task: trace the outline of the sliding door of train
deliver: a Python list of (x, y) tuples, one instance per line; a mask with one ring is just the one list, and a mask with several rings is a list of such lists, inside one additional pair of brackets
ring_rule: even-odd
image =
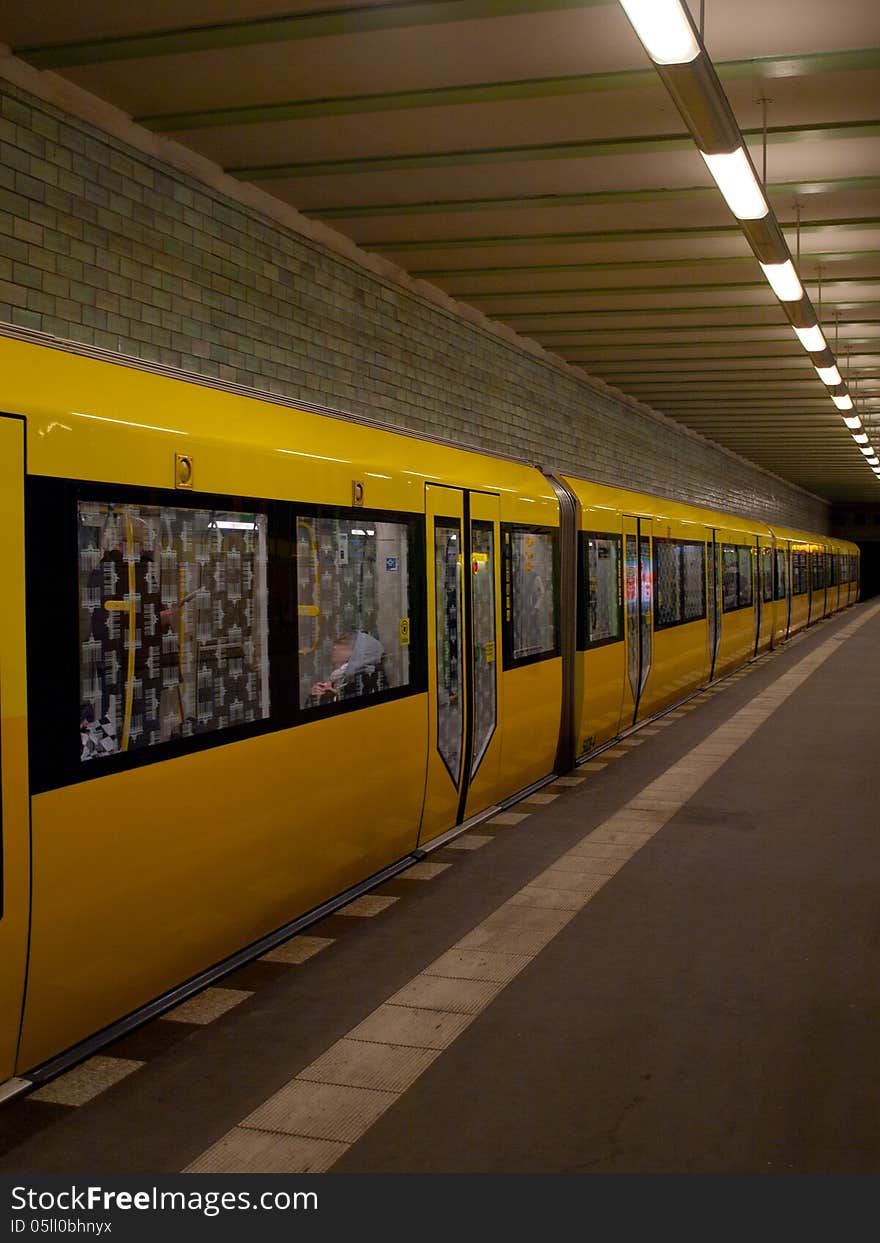
[(620, 730), (628, 729), (644, 713), (639, 711), (652, 664), (652, 612), (653, 590), (651, 535), (652, 520), (623, 515), (622, 530), (624, 549), (624, 570), (625, 634), (626, 661), (620, 721)]
[(426, 527), (428, 544), (429, 692), (429, 746), (424, 809), (419, 840), (422, 844), (493, 803), (497, 789), (501, 750), (501, 684), (497, 655), (501, 652), (499, 542), (499, 496), (438, 485), (426, 485)]
[(24, 527), (25, 423), (21, 420), (0, 416), (0, 521), (4, 535), (0, 545), (0, 580), (3, 584), (3, 606), (0, 610), (0, 851), (0, 1077), (0, 1096), (2, 1100), (2, 1082), (14, 1074), (21, 1019), (26, 962), (29, 909), (29, 801), (27, 772), (25, 607), (24, 586)]
[(755, 586), (755, 655), (772, 647), (774, 632), (774, 553), (771, 538), (758, 536), (757, 579)]

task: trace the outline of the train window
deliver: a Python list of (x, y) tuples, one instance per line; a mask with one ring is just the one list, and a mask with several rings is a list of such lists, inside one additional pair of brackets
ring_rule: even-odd
[(824, 589), (825, 585), (825, 559), (823, 553), (815, 552), (811, 554), (812, 566), (812, 590), (816, 591)]
[(733, 610), (738, 607), (738, 559), (736, 546), (728, 544), (722, 544), (722, 608), (724, 612)]
[(751, 605), (753, 601), (753, 548), (749, 546), (737, 546), (739, 569), (739, 590), (738, 599), (739, 607), (746, 607)]
[(556, 534), (552, 529), (503, 524), (504, 635), (505, 667), (554, 657), (559, 653), (556, 594)]
[(678, 541), (668, 539), (654, 538), (655, 612), (655, 630), (679, 624), (682, 620), (682, 584), (681, 547)]
[(700, 619), (706, 617), (705, 545), (701, 542), (654, 538), (655, 562), (655, 629), (662, 629)]
[(792, 551), (791, 557), (792, 561), (792, 595), (800, 595), (806, 593), (808, 589), (807, 574), (807, 551)]
[(474, 736), (471, 777), (475, 774), (486, 751), (495, 729), (497, 716), (496, 657), (495, 554), (494, 525), (490, 521), (474, 520), (471, 525), (471, 576), (473, 611), (473, 662)]
[(80, 760), (88, 761), (264, 719), (269, 716), (269, 667), (267, 647), (267, 518), (261, 513), (80, 500), (77, 507), (78, 526), (80, 646)]
[(462, 626), (462, 545), (461, 524), (458, 518), (435, 518), (434, 555), (436, 603), (437, 740), (437, 746), (455, 784), (459, 785), (463, 744)]
[(578, 648), (583, 650), (623, 640), (623, 587), (621, 545), (620, 535), (580, 532), (581, 563), (578, 620)]
[(772, 602), (774, 595), (773, 568), (773, 549), (770, 547), (763, 547), (761, 551), (762, 567), (762, 597), (764, 602)]
[(705, 618), (706, 612), (705, 546), (702, 541), (684, 541), (682, 546), (683, 596), (683, 621), (688, 622)]
[(295, 517), (300, 707), (307, 710), (367, 699), (380, 693), (411, 685), (410, 633), (410, 562), (412, 522), (408, 519), (386, 520), (368, 516), (360, 509), (340, 516), (300, 513)]
[(775, 554), (776, 577), (775, 580), (775, 599), (782, 599), (786, 597), (788, 590), (787, 556), (785, 549), (777, 547)]
[(752, 562), (753, 547), (747, 546), (724, 544), (722, 548), (722, 609), (726, 612), (751, 606), (753, 601)]

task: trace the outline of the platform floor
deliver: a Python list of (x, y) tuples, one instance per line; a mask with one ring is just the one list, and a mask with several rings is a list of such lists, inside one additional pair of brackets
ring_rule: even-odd
[(880, 1172), (880, 822), (876, 795), (880, 692), (880, 604), (869, 602), (826, 621), (487, 824), (480, 825), (417, 866), (33, 1094), (0, 1108), (0, 1170), (54, 1173), (265, 1172)]

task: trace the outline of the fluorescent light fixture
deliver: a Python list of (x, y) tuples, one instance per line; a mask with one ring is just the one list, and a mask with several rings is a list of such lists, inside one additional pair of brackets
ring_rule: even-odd
[(839, 410), (851, 410), (853, 407), (853, 402), (848, 393), (841, 396), (832, 395), (832, 399)]
[(858, 444), (867, 444), (869, 439), (868, 435), (863, 432), (853, 432), (853, 440)]
[(846, 426), (851, 430), (861, 430), (861, 421), (859, 415), (854, 415), (856, 416), (848, 417), (844, 416), (843, 420)]
[(732, 212), (740, 220), (762, 219), (769, 214), (769, 207), (744, 149), (740, 147), (733, 152), (716, 154), (700, 153)]
[(760, 263), (762, 269), (771, 286), (779, 299), (785, 302), (799, 301), (803, 295), (803, 288), (790, 258), (783, 263), (770, 264)]
[(827, 343), (821, 329), (817, 324), (809, 328), (802, 328), (794, 327), (794, 331), (798, 337), (805, 349), (810, 352), (819, 352), (823, 350), (827, 347)]
[(872, 446), (868, 445), (867, 447), (863, 446), (860, 446), (860, 451), (868, 457), (874, 456), (874, 450)]
[(835, 365), (827, 368), (814, 367), (818, 375), (824, 384), (834, 387), (840, 385), (843, 381), (837, 366)]
[(865, 459), (872, 468), (880, 465), (880, 459), (875, 454), (873, 457)]
[(700, 47), (688, 18), (679, 0), (621, 0), (621, 4), (649, 56), (658, 64), (682, 64), (692, 62), (700, 54)]

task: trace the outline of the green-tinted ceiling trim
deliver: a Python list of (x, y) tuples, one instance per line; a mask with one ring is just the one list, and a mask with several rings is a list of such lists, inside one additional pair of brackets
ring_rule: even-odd
[[(701, 314), (738, 314), (745, 310), (763, 309), (760, 303), (753, 306), (709, 306), (666, 308), (648, 308), (643, 310), (638, 308), (578, 310), (524, 311), (502, 315), (496, 312), (494, 317), (506, 320), (524, 320), (553, 319), (582, 316), (589, 317), (634, 316), (645, 315), (650, 317)], [(864, 306), (876, 307), (879, 300), (854, 301), (847, 298), (846, 305), (851, 307)], [(829, 327), (826, 319), (825, 328)], [(749, 326), (753, 326), (750, 320)]]
[(13, 47), (14, 54), (39, 68), (57, 68), (265, 44), (370, 32), (605, 5), (615, 0), (423, 0), (411, 3), (381, 3), (215, 24), (52, 44)]
[[(652, 136), (638, 135), (607, 140), (603, 139), (552, 144), (530, 144), (522, 146), (367, 157), (338, 160), (324, 160), (261, 165), (228, 167), (225, 171), (236, 178), (260, 182), (318, 176), (332, 176), (535, 161), (589, 158), (693, 149), (693, 138), (688, 134), (677, 133)], [(872, 119), (859, 122), (831, 122), (820, 125), (775, 127), (767, 130), (767, 142), (774, 144), (818, 140), (875, 137), (880, 135), (880, 120)], [(743, 130), (745, 137), (761, 138), (762, 130)]]
[[(791, 363), (793, 368), (800, 365), (808, 369), (810, 362), (792, 333), (792, 351), (765, 353), (702, 354), (677, 360), (660, 357), (642, 357), (620, 358), (599, 354), (577, 355), (573, 352), (566, 351), (567, 360), (602, 367), (603, 374), (656, 375), (710, 374), (714, 370), (733, 362), (754, 363), (755, 367), (743, 369), (739, 374), (746, 375), (751, 371), (760, 371), (766, 367), (771, 369), (779, 362)], [(874, 355), (880, 358), (880, 345)], [(693, 365), (699, 363), (706, 364), (700, 368)]]
[[(750, 281), (691, 283), (607, 286), (591, 286), (567, 289), (536, 289), (495, 291), (455, 290), (449, 292), (456, 298), (466, 302), (505, 301), (570, 297), (653, 295), (685, 295), (695, 292), (716, 291), (765, 290), (772, 294), (765, 279)], [(838, 277), (823, 283), (823, 296), (830, 297), (831, 286), (880, 284), (880, 279), (860, 277)]]
[[(364, 249), (397, 253), (457, 249), (468, 247), (497, 247), (540, 244), (555, 245), (615, 241), (646, 241), (658, 239), (681, 240), (690, 238), (741, 235), (742, 231), (739, 224), (645, 229), (624, 229), (570, 232), (559, 231), (512, 235), (483, 235), (470, 237), (406, 240), (383, 239), (361, 240), (358, 244)], [(801, 224), (801, 235), (826, 228), (832, 228), (839, 232), (880, 226), (880, 216), (831, 218)], [(796, 221), (779, 221), (782, 229), (796, 229)]]
[[(577, 344), (569, 339), (576, 337), (600, 348), (602, 344), (614, 344), (622, 333), (652, 333), (675, 332), (676, 336), (709, 332), (728, 332), (728, 326), (694, 325), (669, 326), (665, 325), (634, 327), (619, 324), (613, 329), (613, 342), (600, 342), (596, 339), (601, 336), (604, 330), (595, 328), (540, 330), (536, 339), (541, 343), (560, 344)], [(787, 322), (781, 314), (777, 318), (762, 320), (751, 318), (747, 324), (733, 326), (748, 330), (765, 327), (792, 332)], [(664, 348), (692, 348), (699, 344), (720, 344), (719, 340), (706, 339), (702, 341), (692, 341), (664, 344)], [(838, 322), (841, 329), (853, 324), (880, 323), (880, 319), (867, 320), (863, 317), (848, 319), (840, 317)], [(632, 342), (629, 348), (636, 348), (640, 345), (650, 348), (651, 342)], [(877, 338), (871, 337), (858, 339), (869, 343)], [(841, 342), (844, 346), (854, 339), (847, 337)], [(737, 336), (736, 341), (743, 340)]]
[[(592, 334), (580, 345), (577, 340), (570, 343), (571, 347), (577, 349), (588, 346), (598, 352), (584, 356), (598, 362), (607, 360), (625, 363), (641, 361), (662, 361), (646, 353), (643, 358), (638, 358), (641, 351), (674, 351), (728, 348), (739, 350), (744, 346), (777, 347), (790, 344), (792, 352), (762, 355), (751, 352), (744, 354), (717, 355), (718, 359), (731, 358), (747, 359), (779, 357), (805, 357), (793, 332), (789, 327), (787, 334), (776, 338), (763, 336), (759, 338), (745, 338), (738, 336), (723, 340), (686, 341), (617, 343), (612, 341), (602, 344), (592, 340)], [(839, 348), (835, 347), (835, 353), (839, 355), (846, 353), (851, 357), (880, 356), (880, 335), (872, 338), (846, 338), (841, 340)], [(608, 351), (625, 351), (620, 357), (608, 354)], [(852, 349), (853, 345), (869, 347)], [(694, 354), (695, 359), (706, 355)], [(749, 323), (748, 328), (756, 326)]]
[[(657, 75), (653, 68), (584, 75), (572, 75), (463, 85), (459, 86), (334, 97), (143, 115), (134, 118), (137, 122), (160, 132), (253, 124), (268, 124), (314, 118), (432, 107), (444, 107), (524, 100), (657, 86)], [(810, 73), (871, 70), (880, 68), (880, 47), (848, 51), (723, 62), (715, 67), (723, 80), (801, 76)]]
[[(443, 268), (422, 268), (408, 265), (407, 271), (411, 275), (433, 280), (514, 275), (518, 276), (557, 273), (645, 270), (659, 271), (692, 267), (722, 267), (754, 263), (753, 255), (749, 253), (741, 255), (708, 257), (685, 257), (661, 260), (596, 261), (591, 263), (498, 265), (489, 267)], [(802, 251), (800, 272), (803, 277), (805, 261), (836, 263), (845, 259), (867, 259), (880, 264), (880, 253), (877, 249), (818, 251)], [(823, 280), (833, 283), (840, 279), (823, 271)]]
[[(310, 217), (325, 220), (343, 219), (358, 220), (382, 217), (405, 217), (415, 215), (432, 215), (482, 211), (509, 211), (526, 209), (563, 208), (626, 203), (659, 203), (664, 201), (695, 200), (717, 201), (718, 189), (713, 185), (673, 189), (657, 188), (565, 194), (526, 195), (515, 198), (490, 198), (437, 200), (415, 203), (393, 203), (307, 209)], [(823, 192), (872, 190), (880, 189), (880, 176), (831, 179), (821, 178), (768, 184), (767, 191), (770, 195), (796, 195)]]

